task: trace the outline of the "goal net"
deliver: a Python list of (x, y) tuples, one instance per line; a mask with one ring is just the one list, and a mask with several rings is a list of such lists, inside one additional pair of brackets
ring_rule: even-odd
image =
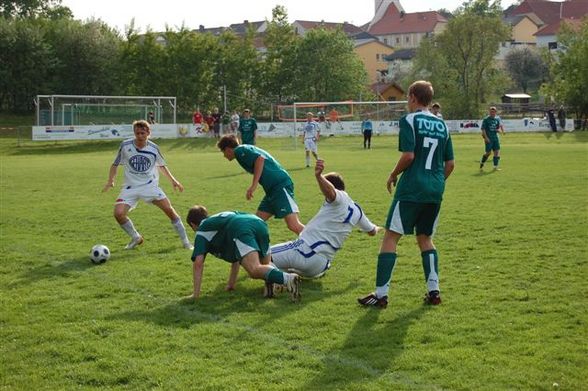
[(309, 112), (312, 113), (313, 119), (319, 123), (322, 136), (353, 135), (361, 135), (362, 121), (368, 119), (372, 122), (374, 135), (398, 133), (398, 121), (406, 112), (406, 101), (341, 101), (339, 102), (296, 102), (291, 105), (284, 105), (278, 106), (278, 116), (281, 121), (290, 123), (288, 135), (295, 138), (301, 134)]
[(136, 120), (143, 119), (147, 120), (151, 119), (157, 123), (176, 123), (176, 98), (160, 96), (105, 96), (83, 95), (37, 95), (36, 105), (37, 125), (44, 126), (104, 125), (117, 124), (129, 124)]

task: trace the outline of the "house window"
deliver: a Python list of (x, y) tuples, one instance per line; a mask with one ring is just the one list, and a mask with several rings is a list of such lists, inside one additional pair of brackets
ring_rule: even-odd
[(398, 37), (396, 37), (396, 44), (400, 44), (400, 38)]
[(387, 45), (388, 44), (388, 40), (389, 39), (385, 38), (383, 39), (383, 43)]
[(405, 41), (407, 44), (410, 40), (410, 37), (408, 36), (405, 37)]
[(379, 61), (380, 61), (380, 54), (376, 54), (376, 60)]
[(550, 50), (554, 50), (558, 48), (558, 46), (557, 42), (549, 42), (548, 45), (548, 49)]

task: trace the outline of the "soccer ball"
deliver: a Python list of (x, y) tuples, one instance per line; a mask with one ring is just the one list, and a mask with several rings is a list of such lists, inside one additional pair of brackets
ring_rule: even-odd
[(101, 264), (105, 262), (109, 259), (111, 254), (107, 246), (100, 244), (93, 246), (90, 252), (90, 260), (95, 264)]

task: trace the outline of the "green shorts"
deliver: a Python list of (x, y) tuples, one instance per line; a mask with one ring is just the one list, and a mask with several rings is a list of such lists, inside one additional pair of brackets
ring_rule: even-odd
[(269, 231), (266, 222), (258, 218), (250, 218), (246, 219), (235, 219), (228, 224), (225, 229), (231, 236), (232, 240), (231, 249), (225, 249), (223, 259), (231, 263), (240, 262), (242, 258), (253, 251), (259, 252), (260, 259), (266, 256), (269, 252)]
[(258, 207), (258, 210), (272, 214), (277, 218), (283, 218), (290, 214), (299, 212), (298, 206), (294, 198), (294, 185), (287, 185), (281, 187), (279, 186), (274, 188), (265, 195)]
[(494, 150), (495, 151), (501, 150), (500, 149), (500, 145), (499, 138), (497, 137), (491, 137), (489, 138), (490, 142), (489, 143), (485, 143), (485, 152), (487, 153)]
[(416, 235), (423, 235), (432, 236), (435, 231), (441, 204), (431, 203), (419, 203), (404, 201), (400, 201), (394, 200), (389, 211), (385, 227), (387, 229), (400, 234), (413, 234), (416, 227)]

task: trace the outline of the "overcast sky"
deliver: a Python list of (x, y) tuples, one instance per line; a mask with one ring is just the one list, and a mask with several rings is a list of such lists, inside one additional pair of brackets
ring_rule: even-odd
[[(290, 22), (301, 20), (335, 22), (348, 22), (359, 26), (371, 21), (375, 11), (375, 0), (370, 0), (62, 0), (62, 4), (70, 8), (76, 19), (85, 20), (89, 18), (99, 19), (122, 32), (134, 17), (136, 26), (144, 33), (148, 25), (154, 31), (164, 31), (166, 24), (176, 31), (183, 23), (187, 28), (196, 29), (200, 25), (207, 27), (227, 26), (234, 23), (241, 23), (245, 20), (254, 21), (271, 20), (271, 11), (277, 5), (285, 5)], [(458, 0), (400, 0), (406, 12), (428, 11), (443, 8), (453, 11), (463, 3)], [(503, 9), (512, 4), (516, 0), (502, 0)]]

